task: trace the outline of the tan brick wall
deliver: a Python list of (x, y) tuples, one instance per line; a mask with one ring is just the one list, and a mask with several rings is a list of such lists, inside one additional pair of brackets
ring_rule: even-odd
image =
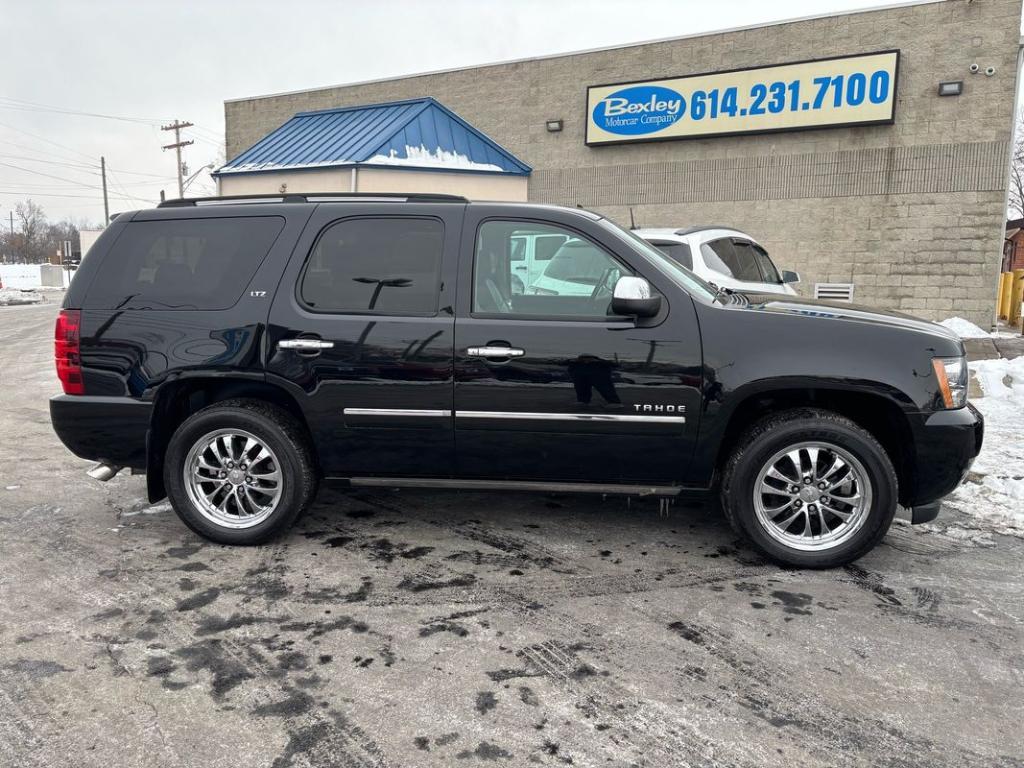
[[(859, 302), (904, 309), (935, 320), (956, 313), (984, 326), (992, 321), (1002, 240), (1008, 144), (1011, 128), (1022, 0), (950, 0), (907, 7), (858, 13), (656, 43), (225, 103), (228, 157), (241, 152), (296, 112), (432, 95), (532, 166), (530, 200), (593, 207), (626, 224), (631, 204), (638, 221), (649, 227), (727, 222), (762, 238), (781, 264), (801, 271), (807, 293), (814, 281), (855, 282)], [(895, 125), (588, 148), (583, 144), (585, 87), (591, 85), (890, 49), (902, 50)], [(939, 80), (964, 79), (965, 93), (952, 99), (935, 96)], [(997, 67), (995, 77), (968, 74), (969, 64)], [(552, 135), (544, 130), (547, 119), (563, 119), (564, 131)]]

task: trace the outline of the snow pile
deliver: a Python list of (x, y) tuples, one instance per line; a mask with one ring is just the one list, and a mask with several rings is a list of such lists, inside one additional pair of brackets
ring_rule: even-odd
[(13, 289), (0, 289), (0, 306), (16, 305), (23, 304), (35, 304), (42, 302), (42, 296), (37, 293)]
[(985, 417), (985, 433), (983, 447), (966, 481), (947, 498), (948, 504), (973, 516), (994, 523), (998, 532), (1024, 537), (1024, 356), (1013, 360), (999, 359), (971, 362), (970, 367), (984, 393), (984, 397), (971, 401)]
[(406, 156), (401, 158), (393, 148), (388, 155), (375, 155), (366, 162), (372, 165), (385, 165), (423, 167), (431, 167), (451, 169), (498, 172), (504, 171), (500, 166), (472, 161), (465, 155), (447, 151), (439, 147), (433, 152), (422, 145), (418, 147), (406, 145), (405, 150)]
[(963, 339), (980, 338), (988, 338), (990, 334), (968, 320), (958, 317), (951, 317), (939, 323), (955, 333)]

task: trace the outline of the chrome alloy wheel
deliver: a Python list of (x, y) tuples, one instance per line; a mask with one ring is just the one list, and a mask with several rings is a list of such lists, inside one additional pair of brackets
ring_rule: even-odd
[(835, 548), (850, 538), (862, 527), (871, 508), (872, 492), (870, 480), (863, 464), (847, 451), (834, 444), (825, 442), (801, 442), (779, 451), (766, 462), (756, 478), (753, 499), (757, 521), (768, 535), (785, 546), (802, 551), (821, 551)]
[(261, 440), (249, 432), (239, 429), (230, 428), (211, 431), (197, 440), (187, 455), (183, 470), (185, 486), (189, 499), (202, 516), (218, 526), (236, 529), (250, 528), (266, 520), (276, 509), (282, 495), (281, 465), (273, 451)]

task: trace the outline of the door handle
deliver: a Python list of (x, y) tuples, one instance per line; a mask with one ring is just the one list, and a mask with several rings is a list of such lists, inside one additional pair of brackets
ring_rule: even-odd
[(467, 355), (472, 357), (491, 358), (503, 358), (520, 357), (525, 355), (525, 350), (519, 348), (515, 348), (503, 346), (483, 346), (481, 347), (469, 347), (467, 350)]
[(277, 345), (279, 349), (306, 351), (316, 351), (333, 348), (334, 343), (330, 341), (326, 341), (319, 339), (298, 338), (294, 339), (287, 339), (279, 341)]

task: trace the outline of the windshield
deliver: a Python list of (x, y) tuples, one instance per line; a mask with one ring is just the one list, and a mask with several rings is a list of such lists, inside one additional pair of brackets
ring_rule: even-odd
[(692, 255), (689, 247), (686, 243), (653, 241), (647, 241), (649, 242), (672, 259), (676, 263), (692, 271), (693, 264)]
[(713, 300), (717, 293), (715, 289), (691, 271), (675, 262), (664, 253), (634, 233), (619, 226), (605, 218), (601, 218), (598, 223), (615, 234), (625, 239), (639, 250), (667, 276), (692, 295), (696, 295), (709, 300)]
[(548, 278), (594, 286), (608, 267), (608, 257), (589, 242), (573, 239), (565, 243), (555, 254), (548, 264), (543, 274)]

